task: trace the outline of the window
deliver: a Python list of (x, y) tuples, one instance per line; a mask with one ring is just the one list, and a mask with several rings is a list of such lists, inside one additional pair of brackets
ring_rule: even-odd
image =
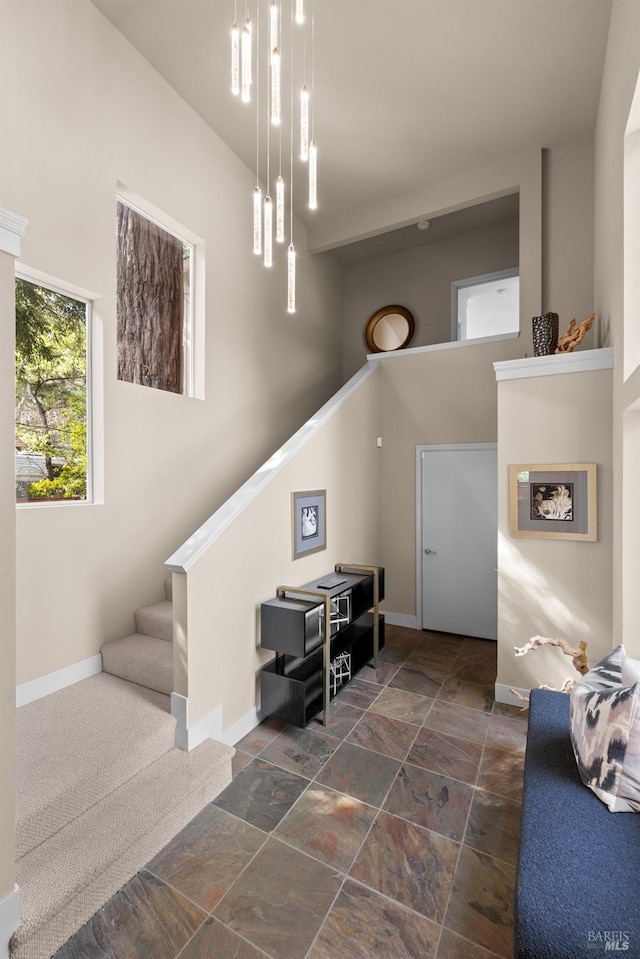
[(176, 393), (191, 394), (191, 364), (192, 312), (191, 303), (193, 246), (123, 200), (117, 199), (117, 356), (118, 380)]
[(88, 448), (88, 352), (90, 324), (90, 305), (88, 301), (19, 276), (16, 282), (16, 496), (18, 503), (66, 500), (87, 501), (89, 497)]
[(452, 284), (452, 340), (468, 340), (502, 334), (517, 333), (519, 329), (519, 270), (515, 268), (455, 281)]

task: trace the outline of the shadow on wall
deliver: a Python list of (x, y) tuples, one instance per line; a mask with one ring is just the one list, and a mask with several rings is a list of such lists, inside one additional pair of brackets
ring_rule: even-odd
[[(583, 640), (591, 644), (588, 652), (591, 664), (596, 663), (600, 655), (594, 652), (592, 631), (587, 621), (568, 606), (563, 597), (561, 588), (550, 579), (541, 567), (523, 556), (517, 543), (503, 534), (498, 535), (498, 560), (500, 572), (498, 599), (502, 665), (505, 677), (498, 680), (522, 688), (533, 688), (543, 684), (560, 685), (573, 671), (570, 660), (558, 649), (553, 647), (542, 648), (516, 659), (514, 647), (523, 645), (536, 634), (567, 640), (571, 646), (577, 646)], [(514, 663), (508, 662), (511, 655)]]

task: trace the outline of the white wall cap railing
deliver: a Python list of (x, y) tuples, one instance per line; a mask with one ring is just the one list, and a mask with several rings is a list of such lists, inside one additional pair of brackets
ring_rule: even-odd
[(177, 550), (167, 560), (165, 564), (172, 572), (187, 572), (198, 559), (237, 517), (336, 412), (362, 385), (379, 367), (375, 359), (362, 368), (313, 416), (278, 450)]
[(384, 360), (428, 353), (433, 352), (481, 345), (490, 343), (519, 338), (520, 332), (512, 332), (464, 340), (446, 342), (417, 347), (385, 352), (369, 354), (366, 358), (370, 361), (375, 360)]
[(493, 364), (497, 381), (503, 380), (601, 370), (613, 368), (614, 363), (612, 347), (566, 353), (499, 361)]

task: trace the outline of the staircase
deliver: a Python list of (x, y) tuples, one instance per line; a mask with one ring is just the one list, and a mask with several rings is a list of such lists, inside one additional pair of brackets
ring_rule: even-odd
[(122, 638), (107, 642), (102, 648), (103, 672), (167, 695), (173, 691), (173, 611), (170, 579), (165, 584), (165, 600), (137, 609), (134, 615), (136, 632)]
[[(22, 922), (11, 943), (11, 959), (47, 959), (125, 883), (230, 783), (233, 749), (208, 739), (189, 753), (174, 747), (175, 719), (170, 715), (168, 696), (103, 672), (17, 709), (16, 877), (21, 890)], [(172, 643), (158, 640), (169, 649)]]
[(22, 922), (11, 943), (11, 959), (46, 959), (105, 902), (230, 782), (233, 749), (208, 738), (190, 753), (174, 747), (176, 720), (171, 716), (169, 696), (173, 688), (173, 628), (171, 582), (165, 583), (165, 600), (135, 610), (135, 633), (102, 646), (103, 672), (18, 709), (17, 722), (16, 872), (22, 898)]

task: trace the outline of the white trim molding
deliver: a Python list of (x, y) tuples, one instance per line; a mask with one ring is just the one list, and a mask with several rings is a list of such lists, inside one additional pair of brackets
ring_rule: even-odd
[(188, 698), (172, 691), (171, 696), (171, 714), (176, 720), (175, 746), (185, 751), (190, 751), (209, 738), (223, 743), (222, 714), (222, 705), (218, 706), (195, 724), (190, 727), (188, 723)]
[(11, 938), (19, 927), (21, 920), (20, 897), (20, 890), (18, 886), (14, 884), (14, 889), (12, 893), (0, 902), (0, 959), (9, 959), (9, 943)]
[(515, 695), (513, 691), (517, 692), (524, 698), (528, 700), (531, 689), (512, 687), (502, 684), (496, 682), (494, 695), (495, 701), (504, 704), (520, 707), (524, 707), (525, 703)]
[(225, 728), (221, 741), (227, 745), (234, 746), (245, 736), (258, 726), (264, 717), (262, 715), (259, 707), (255, 707), (226, 729)]
[(102, 658), (100, 653), (96, 655), (16, 686), (16, 706), (22, 706), (102, 672)]
[(22, 216), (0, 207), (0, 251), (14, 256), (19, 258), (21, 249), (21, 238), (25, 234), (28, 224), (28, 220)]
[(496, 362), (493, 364), (497, 381), (533, 377), (602, 370), (614, 368), (613, 348), (602, 348), (561, 354), (554, 354), (536, 357), (529, 357)]
[(260, 724), (263, 718), (259, 707), (255, 707), (226, 729), (223, 729), (222, 716), (222, 705), (218, 706), (206, 716), (191, 727), (188, 726), (188, 698), (174, 692), (171, 695), (171, 714), (177, 720), (176, 731), (176, 746), (186, 751), (190, 751), (199, 745), (207, 738), (213, 739), (226, 745), (233, 746), (256, 727)]

